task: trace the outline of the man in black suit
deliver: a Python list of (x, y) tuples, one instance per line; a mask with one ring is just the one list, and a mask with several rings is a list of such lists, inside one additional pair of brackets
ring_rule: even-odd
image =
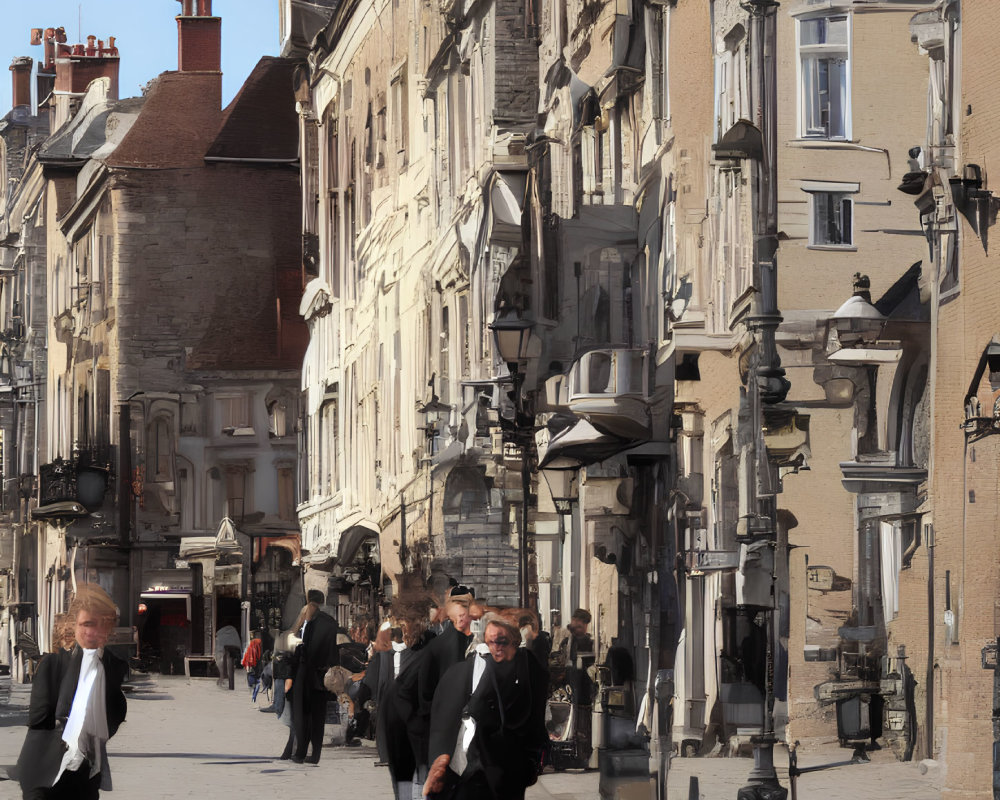
[[(293, 725), (295, 730), (296, 750), (291, 759), (297, 763), (318, 763), (323, 741), (327, 705), (330, 695), (324, 686), (323, 680), (327, 670), (339, 663), (337, 636), (338, 627), (336, 621), (328, 614), (321, 610), (318, 603), (312, 601), (307, 604), (306, 621), (301, 635), (302, 643), (292, 690), (293, 712)], [(307, 748), (311, 744), (311, 754), (307, 757)]]
[(523, 800), (525, 789), (537, 780), (542, 750), (548, 739), (544, 721), (548, 677), (539, 661), (524, 648), (520, 648), (521, 635), (516, 624), (496, 614), (490, 613), (483, 617), (485, 642), (465, 661), (451, 668), (439, 684), (434, 699), (431, 716), (429, 750), (431, 765), (423, 793), (439, 800)]
[(121, 686), (127, 674), (127, 664), (104, 647), (117, 618), (117, 609), (109, 596), (96, 584), (80, 584), (70, 607), (68, 616), (74, 627), (75, 643), (71, 650), (61, 650), (43, 657), (34, 676), (29, 708), (28, 730), (17, 767), (24, 800), (51, 800), (56, 799), (91, 800), (99, 797), (99, 790), (112, 788), (105, 744), (116, 732), (126, 716), (126, 702)]
[[(443, 631), (424, 648), (423, 654), (415, 665), (416, 695), (412, 714), (407, 719), (408, 732), (418, 767), (413, 780), (415, 793), (421, 791), (429, 766), (428, 747), (431, 711), (436, 689), (443, 677), (453, 665), (464, 661), (469, 645), (473, 642), (471, 606), (475, 596), (472, 589), (463, 585), (457, 585), (450, 588), (445, 607), (447, 618)], [(406, 688), (407, 679), (402, 679), (401, 691)]]

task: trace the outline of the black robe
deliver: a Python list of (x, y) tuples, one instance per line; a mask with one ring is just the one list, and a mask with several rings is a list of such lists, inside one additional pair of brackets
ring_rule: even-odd
[(534, 656), (523, 648), (518, 650), (513, 661), (497, 663), (487, 654), (486, 668), (474, 693), (472, 687), (474, 664), (478, 654), (451, 668), (440, 683), (433, 702), (430, 730), (429, 759), (431, 764), (441, 755), (453, 755), (463, 716), (467, 713), (476, 720), (476, 732), (468, 754), (468, 766), (461, 777), (448, 768), (446, 789), (438, 797), (465, 796), (461, 789), (463, 783), (475, 786), (474, 796), (486, 800), (482, 793), (486, 790), (494, 800), (521, 800), (527, 787), (536, 782), (541, 763), (541, 753), (548, 740), (544, 719), (548, 680), (546, 672)]
[[(28, 729), (17, 768), (17, 776), (23, 790), (52, 785), (61, 764), (63, 752), (45, 747), (45, 742), (55, 735), (53, 731), (58, 719), (61, 730), (69, 716), (79, 679), (83, 652), (78, 645), (71, 650), (63, 650), (45, 656), (40, 662), (33, 678), (28, 717)], [(128, 668), (126, 663), (105, 647), (101, 661), (105, 671), (105, 707), (109, 738), (114, 736), (126, 715), (126, 700), (121, 687), (127, 675)], [(102, 774), (109, 774), (106, 756), (102, 763)]]

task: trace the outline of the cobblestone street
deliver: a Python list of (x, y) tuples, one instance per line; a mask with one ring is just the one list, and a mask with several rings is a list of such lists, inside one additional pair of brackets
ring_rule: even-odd
[[(242, 686), (231, 692), (209, 680), (157, 675), (152, 681), (137, 684), (129, 697), (128, 719), (109, 746), (115, 789), (109, 796), (123, 800), (163, 800), (232, 796), (308, 798), (364, 798), (368, 800), (391, 800), (392, 794), (386, 769), (375, 765), (375, 750), (372, 746), (324, 748), (320, 765), (297, 765), (275, 759), (282, 748), (286, 731), (272, 714), (259, 713)], [(871, 795), (886, 800), (932, 800), (940, 796), (937, 768), (922, 770), (917, 763), (897, 763), (888, 752), (872, 753), (872, 763), (807, 774), (799, 779), (797, 797), (845, 800)], [(745, 758), (673, 759), (669, 784), (671, 798), (687, 800), (690, 776), (698, 775), (700, 796), (709, 800), (733, 799), (745, 781), (753, 762)], [(7, 684), (0, 685), (0, 768), (15, 762), (24, 736), (24, 720), (30, 686)], [(528, 792), (528, 800), (595, 800), (599, 797), (597, 772), (546, 773)], [(849, 752), (836, 747), (836, 743), (811, 742), (800, 750), (800, 766), (846, 760)], [(0, 800), (15, 800), (21, 796), (15, 783), (0, 779)], [(781, 783), (788, 787), (786, 752), (778, 747), (776, 755)]]

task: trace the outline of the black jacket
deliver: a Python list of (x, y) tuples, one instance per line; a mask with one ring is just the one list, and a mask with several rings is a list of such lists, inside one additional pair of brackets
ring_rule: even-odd
[(339, 654), (337, 642), (337, 622), (329, 615), (321, 611), (306, 625), (300, 652), (299, 671), (297, 683), (313, 692), (326, 692), (323, 681), (326, 672), (330, 667), (339, 665)]
[[(52, 785), (61, 764), (62, 754), (44, 747), (43, 742), (50, 739), (58, 721), (61, 729), (69, 715), (79, 679), (83, 653), (78, 645), (71, 650), (65, 650), (45, 656), (40, 662), (33, 679), (28, 718), (28, 729), (16, 771), (23, 790)], [(121, 687), (127, 675), (127, 664), (106, 648), (102, 658), (105, 674), (106, 695), (105, 700), (109, 738), (114, 736), (126, 715), (126, 700)], [(102, 759), (102, 773), (109, 775), (107, 757)]]
[(537, 780), (542, 750), (548, 740), (544, 719), (547, 688), (547, 674), (535, 657), (522, 648), (518, 650), (513, 661), (496, 664), (487, 654), (486, 668), (476, 689), (472, 693), (472, 679), (476, 655), (451, 668), (440, 683), (434, 697), (430, 724), (429, 764), (442, 754), (453, 755), (463, 716), (467, 714), (476, 720), (476, 731), (469, 753), (469, 767), (459, 780), (466, 779), (481, 770), (496, 800), (518, 800), (524, 796), (525, 789)]

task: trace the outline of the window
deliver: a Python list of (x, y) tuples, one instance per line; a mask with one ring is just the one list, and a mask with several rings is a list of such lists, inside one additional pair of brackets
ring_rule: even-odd
[(394, 141), (398, 157), (398, 165), (400, 169), (404, 168), (407, 164), (408, 130), (409, 122), (406, 71), (406, 64), (404, 63), (390, 81), (391, 105), (391, 116), (390, 123), (393, 128)]
[(169, 481), (172, 477), (171, 429), (170, 419), (159, 415), (153, 422), (150, 433), (150, 449), (148, 463), (153, 469), (153, 479), (160, 481)]
[(288, 403), (285, 398), (279, 398), (274, 400), (268, 405), (269, 425), (269, 436), (273, 438), (280, 438), (289, 435), (289, 416)]
[(860, 190), (860, 183), (839, 183), (815, 181), (802, 181), (802, 189), (810, 194), (810, 220), (809, 245), (815, 247), (854, 248), (853, 221), (854, 195)]
[(247, 396), (243, 394), (234, 394), (232, 395), (218, 395), (217, 400), (217, 405), (219, 416), (219, 428), (224, 432), (232, 433), (238, 429), (251, 428), (250, 409)]
[(286, 521), (296, 521), (295, 506), (295, 492), (294, 467), (290, 465), (278, 465), (276, 469), (276, 473), (278, 493), (278, 518)]
[(318, 436), (318, 468), (319, 496), (328, 496), (335, 493), (339, 483), (337, 471), (337, 448), (339, 436), (338, 403), (336, 394), (325, 401), (321, 408), (320, 413)]
[(831, 139), (845, 139), (849, 137), (850, 68), (849, 55), (849, 33), (848, 16), (843, 15), (799, 20), (799, 41), (801, 96), (801, 136)]
[(852, 225), (852, 211), (853, 201), (846, 193), (824, 192), (814, 192), (813, 198), (811, 245), (853, 246)]
[(242, 464), (230, 464), (223, 467), (225, 498), (224, 514), (235, 522), (240, 523), (246, 514), (252, 512), (253, 508), (250, 481), (250, 469), (248, 465)]
[(742, 25), (737, 24), (724, 38), (725, 49), (716, 56), (716, 118), (717, 122), (716, 141), (720, 140), (725, 133), (741, 118), (749, 118), (751, 114), (749, 106), (749, 90), (747, 84), (748, 72), (746, 60), (746, 32)]

